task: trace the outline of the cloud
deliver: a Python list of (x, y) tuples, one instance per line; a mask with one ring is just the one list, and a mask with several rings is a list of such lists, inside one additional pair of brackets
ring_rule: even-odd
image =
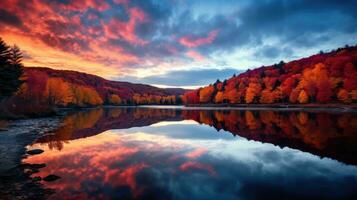
[(7, 11), (3, 9), (0, 9), (0, 22), (7, 24), (11, 26), (20, 26), (22, 25), (22, 21), (21, 20), (18, 16)]
[(258, 50), (255, 54), (255, 56), (262, 58), (262, 57), (266, 58), (270, 58), (273, 59), (279, 57), (287, 57), (291, 56), (293, 52), (292, 52), (291, 48), (286, 47), (282, 48), (271, 46), (262, 46), (260, 50)]
[(180, 44), (187, 47), (191, 48), (203, 45), (212, 43), (217, 36), (219, 31), (218, 30), (214, 30), (210, 32), (207, 37), (197, 38), (193, 38), (195, 37), (189, 36), (181, 37), (179, 40)]
[[(26, 158), (23, 162), (32, 164), (39, 163), (46, 163), (46, 167), (41, 169), (34, 176), (44, 177), (53, 172), (62, 178), (48, 185), (56, 191), (51, 198), (60, 199), (64, 197), (68, 199), (77, 198), (82, 191), (92, 198), (139, 199), (172, 199), (187, 199), (187, 195), (194, 199), (304, 199), (311, 197), (324, 199), (328, 198), (347, 199), (355, 194), (355, 185), (357, 178), (357, 167), (346, 165), (335, 160), (326, 159), (296, 150), (288, 148), (282, 149), (271, 144), (251, 141), (231, 136), (231, 140), (213, 140), (207, 141), (205, 136), (192, 141), (190, 137), (183, 137), (179, 140), (171, 136), (171, 131), (176, 129), (169, 124), (166, 130), (154, 129), (152, 133), (145, 132), (148, 127), (140, 127), (123, 130), (112, 130), (90, 137), (67, 141), (61, 151), (51, 150), (49, 145), (35, 144), (31, 147), (44, 149), (44, 153), (39, 155)], [(231, 133), (218, 133), (211, 127), (206, 126), (205, 135), (215, 135), (219, 138)], [(199, 157), (187, 157), (188, 153), (199, 148), (207, 148), (207, 152), (202, 152)], [(194, 129), (202, 126), (191, 124), (191, 130), (188, 134), (195, 135)], [(331, 192), (322, 192), (321, 187)]]
[(203, 55), (196, 51), (190, 50), (191, 51), (187, 51), (186, 54), (186, 55), (194, 60), (199, 61), (203, 61), (205, 58)]
[[(224, 67), (235, 67), (244, 63), (255, 63), (255, 66), (240, 66), (241, 68), (256, 67), (257, 63), (270, 64), (282, 60), (289, 60), (300, 57), (350, 44), (354, 44), (357, 39), (357, 15), (355, 11), (357, 2), (348, 0), (342, 3), (336, 0), (296, 1), (274, 0), (253, 3), (249, 1), (227, 1), (223, 3), (217, 0), (189, 2), (185, 1), (127, 0), (80, 0), (76, 1), (60, 0), (41, 0), (35, 1), (3, 0), (0, 4), (0, 36), (10, 43), (17, 43), (29, 56), (24, 59), (25, 65), (51, 67), (63, 69), (73, 69), (108, 77), (138, 76), (144, 70), (153, 73), (159, 69), (168, 71), (179, 64), (183, 69), (195, 71), (204, 68), (209, 60), (211, 67), (218, 69), (222, 67), (221, 63), (226, 63)], [(175, 85), (176, 80), (165, 81), (167, 85)], [(164, 81), (160, 81), (152, 84), (159, 84)], [(199, 78), (207, 79), (200, 75)]]
[(140, 9), (135, 7), (128, 10), (130, 18), (128, 22), (122, 22), (121, 20), (114, 18), (110, 20), (108, 24), (101, 24), (104, 29), (105, 36), (110, 39), (123, 39), (128, 42), (134, 45), (144, 45), (148, 43), (149, 42), (137, 37), (135, 30), (138, 23), (143, 23), (147, 21), (148, 20), (146, 14)]
[(155, 84), (173, 86), (201, 86), (209, 84), (214, 82), (218, 79), (222, 80), (230, 78), (233, 74), (237, 74), (242, 72), (232, 68), (227, 68), (225, 69), (204, 69), (180, 70), (176, 70), (170, 71), (164, 74), (158, 75), (154, 75), (141, 78), (132, 77), (128, 76), (120, 78), (117, 78), (117, 80), (124, 81), (138, 82), (148, 84)]

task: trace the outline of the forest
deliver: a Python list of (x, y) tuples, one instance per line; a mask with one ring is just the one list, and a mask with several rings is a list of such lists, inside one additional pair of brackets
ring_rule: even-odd
[(187, 90), (177, 88), (164, 89), (148, 85), (125, 82), (107, 80), (98, 76), (88, 74), (74, 71), (62, 70), (56, 70), (48, 68), (38, 67), (27, 67), (22, 65), (22, 52), (16, 45), (10, 46), (0, 38), (0, 115), (9, 116), (13, 114), (35, 115), (43, 113), (51, 114), (54, 108), (73, 107), (91, 107), (101, 105), (141, 105), (150, 104), (165, 105), (182, 104), (181, 97)]
[(147, 85), (139, 84), (135, 84), (124, 82), (109, 81), (97, 76), (73, 71), (57, 70), (46, 68), (38, 68), (26, 67), (24, 71), (24, 78), (25, 82), (15, 96), (18, 98), (30, 101), (34, 104), (46, 104), (61, 107), (83, 107), (101, 105), (132, 105), (155, 104), (175, 104), (179, 103), (179, 96), (184, 93), (184, 89), (167, 90)]
[(277, 103), (300, 104), (315, 103), (315, 104), (338, 103), (348, 104), (357, 102), (357, 46), (341, 48), (327, 53), (320, 52), (319, 54), (306, 58), (285, 63), (282, 61), (278, 64), (270, 66), (263, 66), (232, 77), (222, 82), (218, 80), (213, 84), (185, 93), (182, 100), (186, 104), (272, 104)]
[(101, 77), (80, 72), (37, 67), (25, 67), (22, 63), (22, 51), (15, 45), (10, 47), (0, 37), (0, 109), (3, 115), (8, 116), (12, 113), (25, 112), (33, 114), (51, 112), (52, 108), (75, 107), (91, 107), (101, 105), (174, 105), (182, 104), (189, 105), (210, 105), (215, 104), (219, 105), (280, 104), (349, 104), (357, 102), (357, 46), (340, 48), (327, 53), (320, 52), (319, 54), (286, 63), (282, 61), (278, 64), (262, 67), (247, 71), (223, 81), (218, 80), (213, 84), (194, 90), (188, 90), (177, 88), (164, 89), (142, 84), (107, 80)]

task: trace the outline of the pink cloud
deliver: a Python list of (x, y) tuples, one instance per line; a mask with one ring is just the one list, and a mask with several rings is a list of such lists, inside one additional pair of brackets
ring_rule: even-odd
[(217, 174), (213, 167), (207, 164), (200, 163), (198, 162), (190, 161), (185, 163), (180, 166), (180, 170), (184, 171), (195, 170), (193, 169), (200, 170), (204, 170), (208, 172), (213, 176), (216, 176)]
[(117, 19), (111, 19), (109, 23), (108, 24), (104, 24), (102, 23), (106, 36), (112, 39), (117, 39), (121, 38), (127, 41), (132, 44), (139, 45), (144, 45), (148, 43), (148, 41), (142, 39), (137, 36), (135, 32), (136, 25), (139, 23), (143, 23), (147, 21), (148, 21), (147, 16), (141, 9), (135, 7), (129, 9), (130, 20), (128, 22), (124, 22)]
[(203, 45), (212, 43), (215, 39), (217, 36), (219, 31), (218, 30), (214, 30), (210, 32), (207, 37), (199, 38), (193, 38), (192, 36), (188, 36), (182, 37), (179, 39), (179, 43), (184, 46), (191, 48), (196, 47)]
[(119, 4), (123, 4), (127, 5), (129, 2), (129, 0), (113, 0), (114, 3)]
[(110, 8), (110, 5), (104, 1), (98, 0), (77, 0), (75, 1), (71, 1), (71, 3), (67, 4), (59, 4), (60, 8), (67, 10), (78, 11), (82, 12), (87, 10), (88, 8), (92, 8), (97, 10), (101, 12), (106, 10)]
[(201, 156), (205, 153), (207, 152), (207, 150), (203, 148), (199, 148), (195, 149), (196, 150), (190, 152), (186, 154), (187, 157), (192, 159), (197, 158)]
[(186, 56), (187, 56), (197, 61), (203, 61), (205, 58), (203, 55), (196, 51), (191, 50), (187, 52), (186, 51)]

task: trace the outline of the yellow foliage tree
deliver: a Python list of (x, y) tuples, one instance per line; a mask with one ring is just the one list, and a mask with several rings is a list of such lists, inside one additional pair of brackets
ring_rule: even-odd
[(49, 78), (47, 81), (46, 85), (45, 94), (44, 94), (46, 98), (47, 97), (49, 105), (66, 106), (73, 100), (73, 95), (71, 92), (70, 88), (70, 84), (66, 82), (60, 78)]
[(298, 99), (299, 103), (302, 103), (303, 104), (308, 102), (308, 94), (304, 91), (306, 90), (301, 90), (299, 94)]
[(109, 101), (110, 104), (118, 105), (122, 103), (122, 102), (121, 98), (117, 95), (116, 94), (112, 94), (111, 96), (110, 94)]
[(71, 91), (72, 91), (74, 96), (73, 103), (78, 106), (83, 107), (81, 106), (94, 105), (98, 105), (103, 104), (103, 100), (102, 99), (99, 95), (97, 91), (92, 88), (79, 85), (74, 85), (71, 87)]

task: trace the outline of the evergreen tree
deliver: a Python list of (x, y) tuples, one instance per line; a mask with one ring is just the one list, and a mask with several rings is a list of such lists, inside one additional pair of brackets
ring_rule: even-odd
[(4, 99), (3, 98), (11, 96), (13, 93), (17, 91), (23, 82), (20, 78), (22, 76), (23, 72), (22, 70), (23, 66), (21, 62), (22, 60), (22, 55), (19, 48), (17, 46), (9, 47), (0, 37), (0, 100)]

